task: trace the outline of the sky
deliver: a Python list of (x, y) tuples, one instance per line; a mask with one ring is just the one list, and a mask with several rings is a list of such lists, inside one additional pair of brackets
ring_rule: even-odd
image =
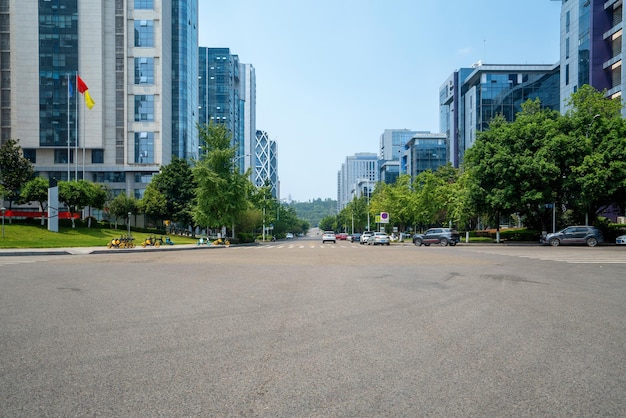
[(199, 46), (204, 47), (225, 47), (238, 56), (241, 63), (252, 64), (256, 73), (256, 128), (265, 131), (278, 144), (278, 170), (281, 199), (303, 202), (315, 199), (337, 199), (337, 173), (348, 156), (361, 152), (379, 153), (380, 136), (386, 128), (439, 132), (439, 89), (449, 76), (460, 68), (467, 68), (480, 61), (487, 64), (553, 64), (559, 61), (559, 25), (561, 2), (552, 0), (232, 0), (218, 2), (199, 0)]

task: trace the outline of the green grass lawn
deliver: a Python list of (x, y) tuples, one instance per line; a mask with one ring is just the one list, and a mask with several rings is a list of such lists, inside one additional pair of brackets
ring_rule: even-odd
[[(10, 224), (5, 221), (4, 228), (4, 237), (0, 236), (0, 249), (5, 248), (51, 248), (74, 247), (96, 247), (100, 246), (105, 247), (112, 238), (119, 237), (128, 233), (126, 229), (91, 228), (83, 227), (77, 227), (73, 229), (70, 227), (59, 227), (59, 233), (53, 232), (47, 230), (47, 226), (16, 224)], [(176, 244), (191, 244), (196, 243), (196, 239), (178, 236), (170, 236), (170, 239)], [(135, 238), (137, 246), (146, 238), (150, 236), (150, 233), (140, 232), (130, 231)]]

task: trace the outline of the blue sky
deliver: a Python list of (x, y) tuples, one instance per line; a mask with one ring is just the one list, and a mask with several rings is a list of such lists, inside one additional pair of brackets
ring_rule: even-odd
[(559, 21), (561, 2), (548, 0), (304, 0), (230, 0), (216, 3), (200, 0), (199, 44), (204, 47), (228, 47), (241, 61), (255, 66), (257, 82), (257, 128), (266, 131), (278, 144), (278, 169), (281, 186), (281, 198), (304, 201), (337, 197), (337, 174), (346, 156), (361, 152), (378, 152), (380, 136), (386, 128), (439, 132), (438, 95), (440, 86), (457, 69), (470, 66), (480, 60), (488, 64), (555, 64), (559, 58)]

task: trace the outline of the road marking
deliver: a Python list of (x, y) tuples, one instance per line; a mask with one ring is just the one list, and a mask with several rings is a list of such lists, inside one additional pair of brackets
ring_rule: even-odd
[(532, 250), (518, 247), (514, 250), (513, 248), (487, 249), (473, 249), (472, 251), (486, 254), (517, 257), (537, 260), (548, 261), (562, 262), (570, 264), (626, 264), (626, 252), (619, 252), (601, 253), (595, 252), (581, 255), (581, 252), (549, 252), (554, 249), (548, 248), (536, 248)]

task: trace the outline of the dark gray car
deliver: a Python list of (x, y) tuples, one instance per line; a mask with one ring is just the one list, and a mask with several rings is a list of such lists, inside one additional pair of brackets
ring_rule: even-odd
[(603, 242), (603, 234), (597, 227), (589, 226), (569, 226), (554, 233), (545, 234), (540, 237), (540, 242), (544, 244), (548, 244), (552, 246), (567, 245), (578, 245), (585, 244), (592, 247)]
[(428, 246), (431, 244), (438, 244), (442, 246), (448, 245), (453, 246), (460, 242), (460, 234), (455, 229), (447, 228), (432, 228), (421, 234), (417, 234), (413, 235), (413, 243), (418, 246), (424, 245)]

